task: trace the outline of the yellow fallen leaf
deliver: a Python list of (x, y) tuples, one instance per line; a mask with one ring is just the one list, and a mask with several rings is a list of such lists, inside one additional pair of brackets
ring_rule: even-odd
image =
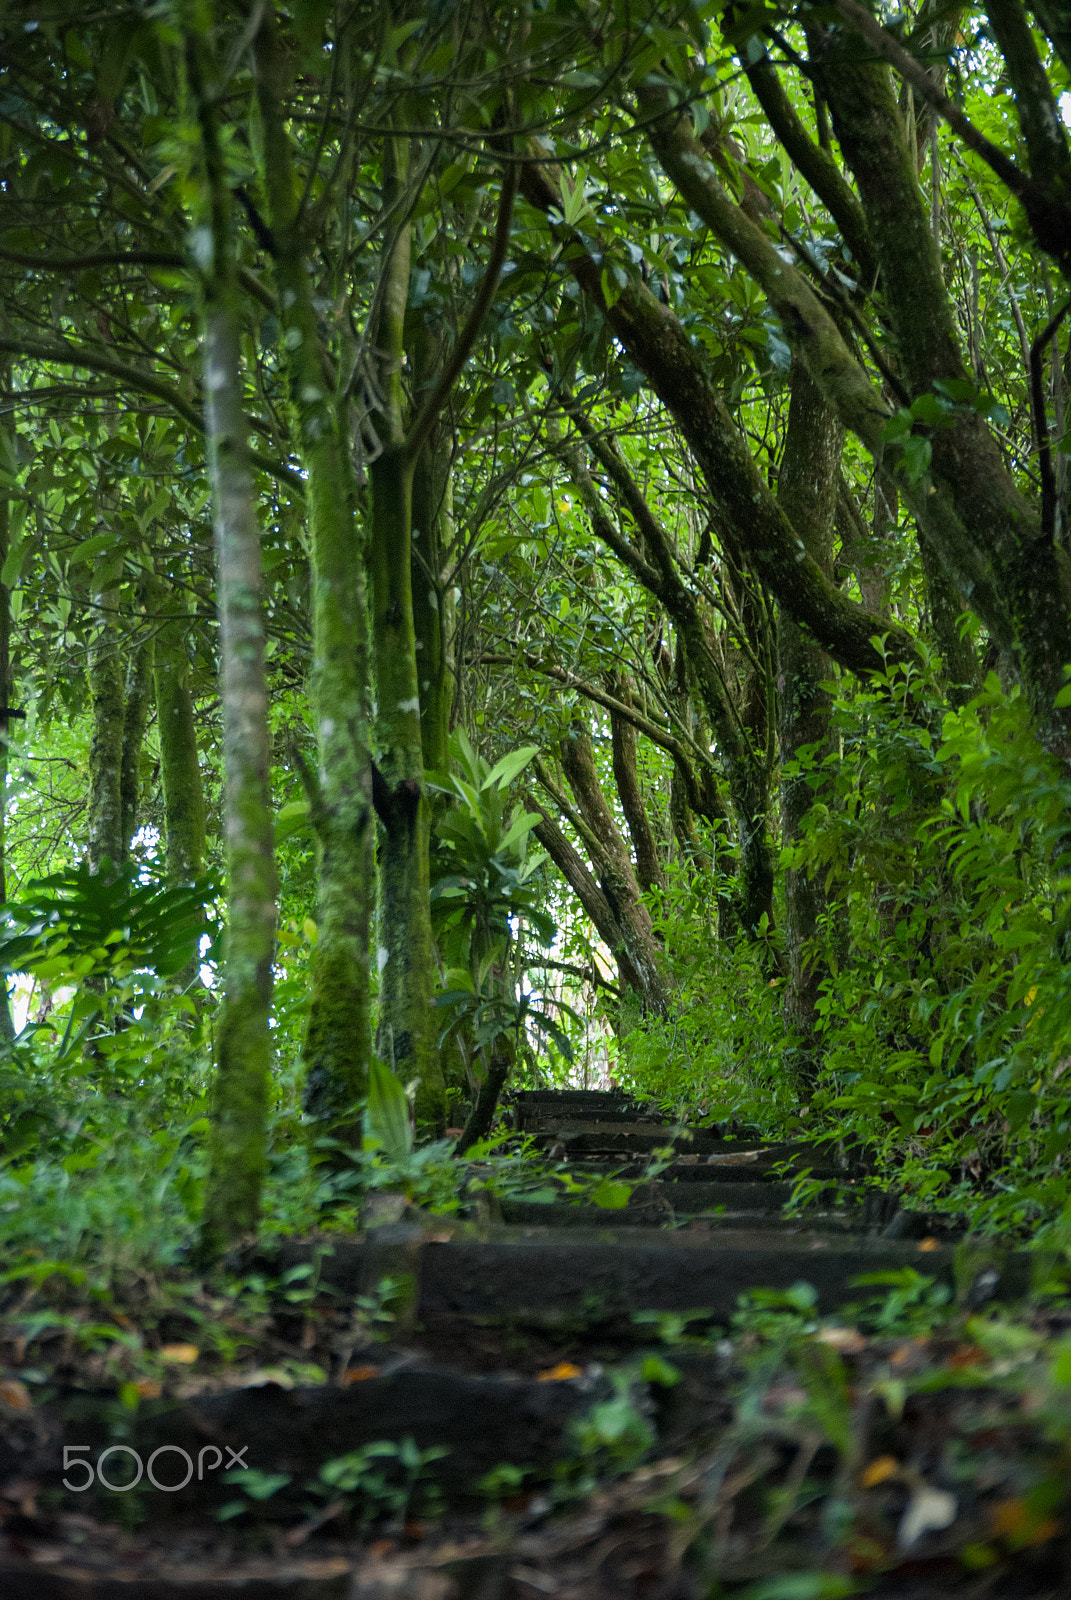
[(341, 1379), (342, 1386), (348, 1386), (352, 1384), (368, 1380), (379, 1375), (379, 1367), (369, 1364), (347, 1368)]
[(163, 1361), (187, 1365), (195, 1363), (198, 1359), (200, 1352), (198, 1347), (188, 1343), (176, 1343), (163, 1346), (159, 1352), (159, 1356)]
[(20, 1411), (33, 1409), (30, 1395), (25, 1385), (16, 1380), (1, 1380), (0, 1385), (0, 1402), (10, 1410)]
[(872, 1488), (899, 1475), (900, 1465), (896, 1458), (890, 1455), (884, 1455), (876, 1458), (863, 1470), (860, 1481), (863, 1488)]
[(539, 1372), (537, 1376), (537, 1381), (542, 1382), (565, 1381), (582, 1376), (582, 1369), (571, 1362), (563, 1361), (550, 1368)]
[(932, 1236), (928, 1236), (919, 1241), (917, 1249), (921, 1252), (931, 1252), (939, 1250), (941, 1248), (939, 1240)]

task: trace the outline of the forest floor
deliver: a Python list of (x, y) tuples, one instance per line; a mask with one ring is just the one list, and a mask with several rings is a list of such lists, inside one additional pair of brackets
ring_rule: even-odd
[[(858, 1265), (859, 1242), (782, 1223), (782, 1234), (677, 1216), (677, 1227), (533, 1228), (454, 1222), (413, 1209), (360, 1239), (328, 1234), (244, 1259), (239, 1275), (207, 1281), (182, 1270), (130, 1280), (106, 1296), (57, 1262), (23, 1263), (0, 1280), (0, 1592), (6, 1600), (213, 1600), (238, 1593), (247, 1599), (558, 1600), (831, 1600), (859, 1594), (882, 1600), (1065, 1600), (1071, 1592), (1071, 1310), (1058, 1272), (1042, 1289), (1001, 1306), (996, 1270), (949, 1276), (951, 1252), (933, 1240), (866, 1244), (877, 1270), (836, 1290), (838, 1264)], [(711, 1314), (711, 1283), (745, 1262), (753, 1286)], [(589, 1276), (581, 1313), (567, 1304), (570, 1271)], [(632, 1306), (612, 1296), (613, 1271), (636, 1280)], [(668, 1296), (656, 1269), (668, 1260), (681, 1287)]]

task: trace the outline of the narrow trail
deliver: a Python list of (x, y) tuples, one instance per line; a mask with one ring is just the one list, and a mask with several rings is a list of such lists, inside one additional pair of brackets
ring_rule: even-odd
[[(419, 1478), (433, 1483), (447, 1514), (478, 1519), (479, 1482), (507, 1466), (520, 1482), (544, 1480), (575, 1447), (575, 1423), (614, 1391), (611, 1371), (657, 1344), (658, 1317), (701, 1313), (707, 1324), (726, 1326), (746, 1292), (813, 1284), (819, 1313), (851, 1301), (859, 1275), (910, 1266), (951, 1285), (972, 1304), (1021, 1296), (1029, 1287), (1029, 1260), (1021, 1253), (965, 1245), (931, 1231), (929, 1221), (876, 1205), (835, 1149), (722, 1136), (712, 1129), (675, 1127), (614, 1091), (519, 1092), (511, 1101), (514, 1126), (610, 1206), (570, 1202), (563, 1178), (558, 1199), (485, 1201), (478, 1216), (458, 1219), (409, 1215), (368, 1226), (360, 1236), (286, 1241), (260, 1264), (284, 1284), (311, 1267), (324, 1325), (333, 1327), (334, 1382), (287, 1387), (275, 1381), (167, 1397), (128, 1416), (117, 1433), (115, 1399), (70, 1390), (46, 1396), (31, 1418), (7, 1417), (0, 1435), (0, 1486), (30, 1472), (55, 1486), (62, 1479), (64, 1445), (92, 1458), (118, 1442), (146, 1462), (156, 1450), (198, 1463), (222, 1446), (241, 1451), (243, 1464), (287, 1482), (256, 1508), (270, 1557), (222, 1556), (215, 1513), (237, 1491), (216, 1472), (197, 1473), (179, 1493), (147, 1491), (141, 1535), (89, 1536), (76, 1548), (77, 1517), (52, 1538), (10, 1538), (0, 1560), (0, 1597), (9, 1600), (209, 1600), (236, 1595), (251, 1600), (526, 1600), (544, 1590), (509, 1576), (519, 1569), (480, 1553), (426, 1569), (415, 1559), (405, 1584), (397, 1569), (376, 1588), (361, 1557), (306, 1554), (305, 1541), (319, 1530), (297, 1491), (328, 1461), (383, 1442), (422, 1453)], [(704, 1444), (724, 1425), (726, 1360), (715, 1344), (671, 1353), (679, 1377), (672, 1387), (631, 1379), (663, 1457)], [(385, 1278), (394, 1284), (390, 1342), (363, 1348), (348, 1337), (349, 1307), (375, 1296)], [(839, 1182), (840, 1206), (788, 1219), (783, 1212), (795, 1179), (803, 1172)], [(692, 1592), (655, 1587), (643, 1592), (662, 1598)]]

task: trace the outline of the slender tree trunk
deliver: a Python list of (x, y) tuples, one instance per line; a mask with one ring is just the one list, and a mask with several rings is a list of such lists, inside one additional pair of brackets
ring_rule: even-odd
[(269, 218), (276, 246), (274, 260), (293, 414), (308, 482), (307, 499), (312, 575), (312, 665), (310, 695), (318, 754), (318, 772), (311, 799), (319, 853), (316, 908), (317, 940), (312, 959), (310, 1010), (304, 1049), (307, 1109), (358, 1134), (352, 1107), (366, 1094), (370, 1045), (369, 948), (372, 850), (367, 620), (361, 538), (344, 424), (345, 402), (332, 394), (321, 356), (307, 264), (307, 245), (284, 109), (284, 67), (269, 6), (256, 43), (258, 96)]
[(224, 813), (229, 917), (225, 957), (225, 988), (218, 1029), (218, 1071), (214, 1091), (209, 1170), (202, 1235), (206, 1255), (255, 1230), (266, 1163), (266, 1121), (272, 1054), (270, 1031), (276, 888), (269, 789), (269, 744), (260, 537), (248, 447), (249, 428), (242, 407), (240, 347), (229, 184), (214, 114), (214, 94), (205, 81), (209, 17), (189, 6), (184, 44), (188, 86), (201, 137), (200, 225), (203, 299), (202, 362), (217, 571), (225, 775)]
[(410, 470), (400, 450), (388, 448), (372, 465), (372, 524), (373, 622), (377, 694), (374, 773), (376, 809), (381, 824), (378, 853), (379, 921), (377, 961), (381, 969), (377, 1053), (404, 1079), (418, 1079), (417, 1116), (426, 1123), (441, 1124), (444, 1113), (444, 1083), (435, 1040), (432, 1001), (432, 949), (429, 875), (430, 810), (424, 783), (419, 694), (410, 585)]
[(165, 862), (168, 878), (174, 883), (191, 882), (203, 875), (205, 867), (205, 807), (192, 696), (190, 691), (187, 640), (192, 625), (184, 598), (177, 590), (169, 594), (164, 582), (157, 580), (151, 593), (150, 609), (158, 615), (153, 665), (153, 674), (163, 793)]
[(644, 904), (628, 850), (599, 783), (590, 736), (583, 724), (575, 721), (562, 743), (562, 767), (587, 827), (585, 842), (593, 857), (603, 892), (622, 931), (629, 961), (640, 977), (646, 1002), (659, 1014), (667, 1014), (670, 1007), (670, 988), (665, 972), (662, 952), (654, 935), (650, 915)]
[[(414, 465), (412, 492), (411, 590), (420, 703), (420, 720), (424, 768), (429, 771), (445, 771), (448, 761), (448, 742), (455, 684), (450, 655), (449, 623), (450, 609), (442, 583), (446, 551), (452, 543), (452, 481), (447, 436), (438, 424)], [(414, 343), (414, 364), (417, 393), (431, 381), (437, 348), (426, 334)]]
[(140, 774), (141, 757), (153, 690), (154, 639), (151, 635), (133, 649), (125, 674), (120, 782), (122, 860), (128, 859), (131, 844), (138, 827), (139, 804), (141, 787)]
[[(6, 799), (8, 768), (8, 755), (12, 686), (10, 638), (11, 630), (10, 589), (0, 581), (0, 906), (7, 900), (6, 868)], [(0, 412), (0, 461), (13, 474), (17, 469), (14, 428), (9, 411)], [(15, 1037), (8, 986), (5, 978), (0, 984), (0, 1042), (11, 1042)], [(9, 551), (11, 499), (5, 497), (0, 502), (0, 570), (5, 565)], [(0, 388), (7, 390), (10, 383), (11, 362), (0, 363)]]
[(539, 811), (543, 819), (534, 830), (535, 836), (546, 851), (579, 901), (582, 908), (602, 941), (612, 953), (617, 964), (622, 990), (629, 989), (646, 1005), (649, 999), (641, 972), (637, 970), (628, 954), (626, 937), (609, 899), (584, 861), (554, 819), (538, 801), (529, 795), (525, 800), (527, 808)]
[[(778, 498), (809, 553), (825, 574), (831, 573), (834, 523), (844, 430), (799, 361), (794, 362), (786, 442), (778, 479)], [(820, 1064), (816, 1006), (820, 985), (829, 972), (815, 945), (826, 898), (821, 880), (801, 867), (789, 866), (785, 874), (785, 930), (789, 975), (784, 991), (783, 1016), (790, 1033), (790, 1065), (805, 1086), (813, 1085)], [(778, 723), (782, 764), (799, 759), (807, 748), (816, 767), (829, 754), (831, 696), (821, 687), (831, 672), (828, 656), (808, 632), (782, 609), (778, 621)], [(808, 811), (827, 785), (820, 775), (817, 789), (812, 771), (782, 777), (782, 843), (787, 849), (799, 844)]]
[(88, 859), (92, 873), (120, 866), (125, 854), (123, 828), (122, 780), (124, 720), (124, 677), (119, 628), (119, 585), (113, 582), (97, 591), (96, 598), (100, 624), (92, 649), (89, 671), (92, 725), (89, 768), (89, 818)]
[[(441, 1127), (445, 1114), (445, 1085), (435, 1040), (429, 870), (430, 811), (425, 783), (412, 592), (412, 498), (413, 460), (404, 438), (401, 373), (410, 260), (409, 225), (404, 223), (389, 237), (384, 252), (381, 314), (375, 344), (380, 353), (382, 408), (376, 417), (385, 437), (381, 452), (371, 466), (370, 568), (372, 579), (372, 632), (376, 689), (376, 715), (373, 746), (373, 796), (379, 821), (377, 962), (380, 982), (376, 1053), (405, 1080), (417, 1080), (416, 1111), (419, 1121)], [(389, 182), (397, 182), (398, 144), (393, 142)]]
[[(189, 661), (187, 643), (191, 623), (184, 595), (177, 589), (169, 593), (164, 582), (155, 577), (149, 590), (148, 603), (157, 625), (153, 656), (153, 677), (164, 813), (164, 854), (166, 875), (171, 883), (191, 883), (205, 872), (206, 833), (205, 808), (192, 696), (189, 685)], [(199, 951), (175, 977), (175, 983), (186, 992), (199, 986), (200, 960)]]
[[(665, 887), (665, 879), (654, 834), (645, 805), (637, 764), (635, 731), (633, 725), (624, 718), (611, 712), (612, 761), (616, 788), (632, 841), (637, 879), (644, 892)], [(611, 679), (610, 690), (626, 704), (631, 704), (631, 688), (623, 675)]]

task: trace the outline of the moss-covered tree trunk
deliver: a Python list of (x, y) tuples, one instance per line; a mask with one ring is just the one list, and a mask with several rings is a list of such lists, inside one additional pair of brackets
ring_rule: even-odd
[(119, 629), (119, 583), (114, 581), (100, 587), (94, 596), (99, 626), (90, 652), (89, 675), (91, 710), (91, 739), (89, 757), (88, 825), (88, 858), (91, 872), (106, 870), (105, 862), (117, 867), (125, 857), (122, 786), (125, 676)]
[[(645, 893), (665, 887), (665, 878), (654, 832), (648, 815), (637, 763), (635, 730), (633, 724), (620, 714), (611, 712), (612, 763), (616, 788), (632, 842), (637, 880)], [(624, 704), (632, 705), (631, 688), (624, 674), (615, 674), (610, 681), (610, 689)]]
[[(902, 378), (912, 398), (933, 393), (936, 383), (969, 378), (941, 261), (887, 66), (859, 60), (857, 48), (839, 50), (825, 32), (811, 35), (812, 51), (841, 149), (856, 181), (882, 272), (882, 288), (898, 351)], [(1050, 527), (1046, 528), (1018, 490), (985, 418), (965, 406), (960, 414), (931, 432), (933, 476), (949, 488), (974, 549), (974, 565), (988, 573), (992, 616), (982, 612), (994, 635), (1012, 648), (1017, 668), (1048, 745), (1071, 764), (1071, 707), (1053, 709), (1066, 661), (1071, 660), (1071, 571)], [(948, 550), (935, 537), (934, 548), (951, 579), (976, 599)]]
[(310, 1010), (304, 1049), (307, 1109), (344, 1131), (355, 1104), (367, 1091), (370, 1027), (368, 960), (372, 870), (371, 781), (368, 742), (368, 631), (360, 530), (344, 427), (345, 400), (335, 395), (320, 347), (308, 269), (308, 241), (284, 113), (285, 70), (269, 8), (256, 44), (258, 101), (269, 219), (275, 242), (274, 263), (297, 444), (307, 478), (308, 525), (312, 575), (312, 661), (310, 699), (319, 762), (311, 800), (318, 850), (316, 914), (317, 940), (312, 959)]
[[(412, 589), (412, 487), (414, 459), (404, 437), (402, 375), (411, 239), (407, 223), (392, 232), (385, 245), (380, 288), (381, 309), (375, 345), (379, 352), (381, 408), (375, 417), (383, 438), (382, 450), (371, 466), (370, 568), (372, 581), (372, 639), (376, 700), (373, 740), (373, 794), (380, 825), (377, 854), (379, 1007), (376, 1040), (377, 1054), (404, 1080), (417, 1080), (416, 1111), (419, 1122), (440, 1126), (445, 1116), (445, 1087), (437, 1050), (433, 1006), (433, 970), (429, 872), (430, 811), (425, 785)], [(389, 183), (397, 183), (401, 141), (394, 141), (388, 156)]]
[[(828, 656), (810, 634), (782, 609), (778, 619), (778, 732), (782, 763), (797, 762), (807, 750), (810, 758), (804, 770), (783, 776), (781, 788), (782, 844), (789, 849), (799, 844), (807, 813), (828, 782), (821, 774), (821, 763), (830, 750), (830, 695), (822, 686), (831, 673)], [(826, 574), (831, 573), (833, 536), (844, 429), (798, 360), (793, 366), (788, 424), (778, 481), (778, 498), (810, 555)], [(790, 1034), (789, 1065), (805, 1086), (813, 1083), (819, 1066), (816, 1002), (827, 969), (815, 946), (825, 905), (823, 881), (799, 866), (788, 866), (785, 875), (785, 934), (788, 969), (782, 1011)]]
[(371, 566), (373, 581), (373, 634), (377, 706), (374, 739), (374, 794), (379, 821), (377, 962), (380, 986), (376, 1052), (404, 1079), (418, 1081), (416, 1105), (418, 1120), (440, 1124), (445, 1111), (443, 1078), (435, 1039), (429, 869), (430, 810), (424, 780), (419, 691), (411, 597), (410, 524), (411, 469), (403, 446), (388, 445), (372, 466)]
[[(151, 633), (133, 645), (125, 671), (120, 779), (120, 822), (123, 860), (127, 859), (132, 841), (139, 825), (139, 805), (141, 790), (141, 756), (152, 701), (153, 683), (154, 638)], [(142, 589), (139, 610), (143, 610), (146, 591)]]
[[(192, 694), (190, 689), (188, 640), (192, 624), (186, 599), (181, 589), (154, 577), (146, 599), (156, 628), (152, 665), (164, 817), (164, 855), (167, 877), (171, 883), (189, 883), (201, 877), (205, 870), (206, 830), (205, 805)], [(198, 985), (200, 968), (200, 953), (195, 953), (174, 980), (184, 991)]]
[[(12, 700), (10, 588), (0, 581), (0, 905), (7, 899), (6, 860), (6, 802), (9, 732), (11, 724)], [(13, 475), (17, 470), (14, 429), (10, 411), (0, 412), (0, 464)], [(0, 1042), (10, 1042), (15, 1036), (7, 981), (0, 981)], [(10, 498), (4, 497), (0, 502), (0, 571), (6, 563), (10, 539)], [(0, 362), (0, 389), (9, 389), (11, 362)]]
[[(455, 684), (451, 653), (450, 623), (453, 609), (444, 587), (444, 568), (452, 541), (452, 478), (448, 435), (438, 423), (414, 464), (411, 506), (411, 588), (424, 767), (429, 771), (444, 771), (448, 761), (448, 745)], [(414, 381), (418, 394), (431, 384), (437, 359), (442, 359), (437, 344), (426, 333), (413, 344)]]
[(202, 281), (202, 361), (216, 559), (224, 738), (224, 824), (228, 881), (228, 913), (224, 993), (218, 1025), (218, 1052), (202, 1239), (206, 1255), (255, 1230), (266, 1163), (265, 1137), (272, 1050), (270, 1030), (276, 887), (269, 791), (269, 747), (260, 538), (248, 444), (249, 429), (242, 403), (238, 305), (233, 250), (230, 187), (215, 119), (215, 86), (206, 82), (207, 38), (211, 20), (202, 6), (184, 10), (187, 85), (200, 133), (198, 252)]
[(639, 978), (645, 1003), (654, 1012), (663, 1016), (669, 1012), (671, 988), (660, 947), (632, 865), (631, 857), (600, 784), (590, 734), (583, 721), (576, 717), (561, 745), (562, 768), (579, 810), (585, 845), (595, 865), (600, 887), (621, 930), (628, 962)]
[(177, 586), (169, 588), (165, 582), (156, 579), (148, 600), (156, 625), (153, 676), (163, 798), (165, 863), (168, 877), (172, 882), (191, 882), (202, 875), (205, 867), (205, 806), (192, 693), (190, 688), (188, 641), (192, 623), (184, 596)]

